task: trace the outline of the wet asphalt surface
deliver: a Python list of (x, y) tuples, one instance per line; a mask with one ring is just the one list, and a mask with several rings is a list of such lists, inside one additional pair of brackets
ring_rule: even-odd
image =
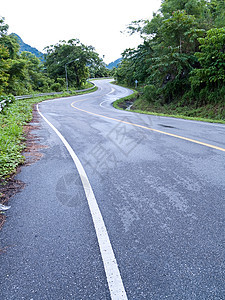
[[(225, 125), (137, 114), (127, 111), (120, 111), (113, 108), (110, 103), (116, 99), (131, 94), (129, 90), (109, 84), (109, 80), (100, 80), (95, 82), (99, 88), (97, 92), (80, 96), (42, 102), (39, 106), (40, 111), (61, 133), (69, 143), (79, 158), (88, 176), (102, 214), (117, 261), (128, 299), (191, 299), (201, 299), (220, 300), (225, 299), (224, 237), (225, 195), (225, 152), (127, 124), (133, 123), (171, 133), (220, 147), (225, 148)], [(39, 116), (39, 128), (34, 131), (39, 143), (46, 147), (39, 151), (44, 155), (40, 160), (23, 168), (16, 178), (26, 183), (25, 188), (10, 200), (11, 209), (7, 213), (8, 218), (1, 232), (1, 249), (6, 250), (0, 254), (1, 269), (0, 278), (0, 299), (44, 299), (110, 299), (105, 273), (91, 216), (79, 176), (71, 157), (58, 137), (44, 120)], [(105, 119), (99, 114), (127, 122), (122, 123), (112, 119)]]

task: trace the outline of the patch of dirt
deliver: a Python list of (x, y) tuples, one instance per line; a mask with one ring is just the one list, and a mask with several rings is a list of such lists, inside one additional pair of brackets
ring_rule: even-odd
[[(25, 157), (25, 161), (22, 166), (30, 165), (41, 159), (43, 155), (40, 150), (48, 147), (44, 145), (41, 145), (39, 140), (37, 136), (31, 132), (39, 129), (39, 118), (40, 118), (35, 105), (34, 104), (33, 111), (33, 116), (32, 121), (28, 124), (24, 126), (24, 136), (26, 140), (26, 147), (23, 153), (22, 153)], [(17, 168), (16, 173), (11, 175), (7, 182), (3, 183), (0, 182), (0, 203), (6, 205), (8, 204), (8, 200), (13, 196), (24, 188), (26, 184), (23, 182), (15, 179), (15, 176), (21, 171), (21, 166)], [(6, 213), (0, 211), (0, 231), (6, 219)]]
[(25, 161), (24, 165), (30, 165), (41, 159), (43, 155), (43, 153), (39, 152), (41, 149), (48, 148), (47, 146), (43, 145), (40, 144), (40, 141), (36, 135), (31, 132), (34, 130), (38, 130), (39, 128), (39, 115), (36, 109), (35, 105), (33, 111), (33, 116), (32, 121), (28, 124), (24, 126), (24, 135), (26, 139), (26, 147), (23, 153), (25, 157), (26, 161)]
[(136, 99), (132, 99), (134, 100), (124, 100), (123, 102), (119, 103), (118, 104), (119, 107), (125, 110), (129, 108), (131, 108), (131, 107), (134, 103)]

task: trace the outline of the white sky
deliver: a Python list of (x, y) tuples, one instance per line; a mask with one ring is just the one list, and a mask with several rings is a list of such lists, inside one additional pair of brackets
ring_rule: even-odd
[(104, 61), (108, 63), (117, 59), (126, 48), (131, 48), (137, 46), (141, 41), (137, 35), (129, 36), (121, 33), (131, 21), (142, 19), (151, 19), (153, 13), (159, 9), (162, 0), (94, 0), (66, 0), (62, 1), (52, 0), (6, 0), (1, 3), (0, 16), (5, 17), (5, 21), (9, 26), (9, 33), (14, 32), (20, 36), (24, 42), (42, 51), (44, 47), (52, 44), (56, 44), (59, 40), (68, 40), (72, 38), (78, 38), (83, 43), (87, 45), (92, 45), (101, 56), (105, 55)]

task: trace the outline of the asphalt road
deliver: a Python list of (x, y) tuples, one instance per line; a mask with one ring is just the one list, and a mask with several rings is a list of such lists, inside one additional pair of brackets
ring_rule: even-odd
[[(120, 111), (113, 108), (111, 104), (114, 100), (130, 94), (130, 90), (110, 84), (108, 80), (94, 81), (99, 88), (95, 93), (43, 102), (39, 106), (40, 113), (58, 130), (57, 134), (40, 115), (38, 129), (34, 131), (40, 144), (47, 146), (41, 150), (43, 157), (37, 162), (23, 168), (16, 178), (26, 183), (25, 188), (10, 200), (11, 209), (7, 213), (8, 219), (1, 233), (1, 248), (5, 250), (0, 256), (1, 269), (0, 278), (0, 299), (42, 299), (135, 299), (184, 299), (197, 300), (201, 299), (220, 300), (225, 299), (224, 245), (225, 187), (225, 129), (224, 125), (137, 114), (127, 111)], [(62, 140), (64, 138), (71, 148), (69, 153)], [(77, 170), (75, 163), (77, 158), (81, 164)], [(115, 261), (111, 261), (111, 250), (113, 250)], [(127, 295), (120, 291), (116, 294), (123, 286)], [(102, 215), (105, 224), (100, 223)], [(112, 288), (106, 281), (112, 281)], [(90, 182), (85, 182), (86, 174)]]

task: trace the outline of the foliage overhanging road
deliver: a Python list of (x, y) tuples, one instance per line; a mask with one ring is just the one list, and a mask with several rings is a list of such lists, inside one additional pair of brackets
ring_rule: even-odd
[[(109, 84), (109, 80), (100, 80), (95, 82), (99, 88), (97, 92), (91, 94), (43, 102), (39, 106), (40, 111), (65, 138), (79, 159), (88, 177), (102, 215), (115, 256), (128, 299), (224, 299), (224, 245), (225, 143), (225, 126), (223, 125), (135, 114), (131, 112), (118, 111), (111, 106), (111, 102), (130, 93), (127, 89)], [(38, 162), (23, 168), (17, 178), (25, 182), (27, 186), (10, 201), (12, 207), (8, 214), (9, 218), (1, 233), (1, 248), (7, 251), (1, 255), (1, 282), (0, 299), (110, 299), (110, 294), (93, 222), (79, 174), (69, 153), (59, 138), (49, 125), (40, 116), (40, 128), (34, 131), (41, 143), (48, 147), (41, 150), (43, 156)]]

